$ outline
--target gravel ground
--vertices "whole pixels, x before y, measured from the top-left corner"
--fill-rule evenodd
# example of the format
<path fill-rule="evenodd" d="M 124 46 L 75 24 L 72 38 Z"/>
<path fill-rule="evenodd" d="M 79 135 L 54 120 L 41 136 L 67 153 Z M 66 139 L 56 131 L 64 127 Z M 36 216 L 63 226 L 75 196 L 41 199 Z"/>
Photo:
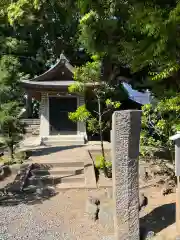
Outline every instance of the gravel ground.
<path fill-rule="evenodd" d="M 97 223 L 90 220 L 87 217 L 84 213 L 85 211 L 85 205 L 88 195 L 91 195 L 91 192 L 84 190 L 73 190 L 61 192 L 57 195 L 47 200 L 35 204 L 31 202 L 27 202 L 26 204 L 22 203 L 12 206 L 0 206 L 0 240 L 12 239 L 17 240 L 21 239 L 22 240 L 36 240 L 70 240 L 68 239 L 75 240 L 95 240 L 106 239 L 104 237 L 109 235 L 104 228 Z M 100 193 L 103 191 L 94 190 L 93 194 Z"/>
<path fill-rule="evenodd" d="M 1 217 L 0 224 L 0 239 L 6 240 L 7 239 L 27 239 L 31 240 L 35 239 L 39 240 L 44 239 L 64 239 L 68 240 L 69 239 L 73 239 L 70 235 L 64 232 L 63 231 L 63 224 L 60 219 L 55 220 L 57 221 L 48 221 L 47 219 L 43 219 L 42 217 L 43 213 L 41 213 L 37 207 L 33 206 L 28 206 L 24 204 L 21 204 L 17 206 L 2 207 L 0 210 Z"/>

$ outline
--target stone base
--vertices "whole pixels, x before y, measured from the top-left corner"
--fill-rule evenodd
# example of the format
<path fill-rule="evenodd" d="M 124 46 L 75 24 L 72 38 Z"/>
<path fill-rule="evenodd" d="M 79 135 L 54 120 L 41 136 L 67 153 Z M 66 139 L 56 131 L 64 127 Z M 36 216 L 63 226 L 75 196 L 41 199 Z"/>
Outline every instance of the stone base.
<path fill-rule="evenodd" d="M 114 227 L 114 207 L 113 200 L 110 200 L 109 198 L 109 200 L 105 202 L 100 204 L 99 214 L 98 215 L 99 223 L 102 225 L 107 228 L 113 229 Z"/>
<path fill-rule="evenodd" d="M 98 217 L 98 212 L 99 210 L 97 205 L 93 203 L 88 199 L 86 203 L 86 213 L 89 219 L 94 220 L 92 221 L 96 221 Z"/>

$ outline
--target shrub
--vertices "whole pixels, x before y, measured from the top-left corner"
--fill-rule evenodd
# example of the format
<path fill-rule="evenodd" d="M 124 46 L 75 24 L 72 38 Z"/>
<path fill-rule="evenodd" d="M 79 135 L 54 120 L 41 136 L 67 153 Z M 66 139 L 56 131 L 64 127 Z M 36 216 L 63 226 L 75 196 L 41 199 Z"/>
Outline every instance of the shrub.
<path fill-rule="evenodd" d="M 107 177 L 110 178 L 112 177 L 112 163 L 111 161 L 104 161 L 104 158 L 102 155 L 98 155 L 100 156 L 96 156 L 95 161 L 95 166 L 98 171 L 103 171 L 104 169 L 104 162 L 105 162 L 105 164 L 107 171 Z"/>
<path fill-rule="evenodd" d="M 18 103 L 16 102 L 9 102 L 0 105 L 0 129 L 1 135 L 0 142 L 4 144 L 9 150 L 10 156 L 13 162 L 14 158 L 14 154 L 15 146 L 22 140 L 24 132 L 24 126 L 21 122 L 20 120 L 20 116 L 21 108 L 20 108 Z"/>
<path fill-rule="evenodd" d="M 143 107 L 142 125 L 141 138 L 141 156 L 147 156 L 153 157 L 156 152 L 169 152 L 173 154 L 174 144 L 169 138 L 177 132 L 180 128 L 180 118 L 179 120 L 180 112 L 180 97 L 178 94 L 169 98 L 165 98 L 155 102 L 152 104 L 148 104 Z"/>

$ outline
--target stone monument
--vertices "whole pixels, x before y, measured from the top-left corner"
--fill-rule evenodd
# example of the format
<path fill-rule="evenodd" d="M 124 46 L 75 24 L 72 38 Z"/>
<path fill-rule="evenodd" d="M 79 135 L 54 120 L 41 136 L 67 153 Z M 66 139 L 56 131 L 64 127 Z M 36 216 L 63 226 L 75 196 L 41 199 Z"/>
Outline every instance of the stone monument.
<path fill-rule="evenodd" d="M 113 186 L 113 196 L 115 207 L 114 217 L 115 235 L 115 240 L 139 240 L 140 235 L 139 230 L 139 166 L 138 162 L 139 148 L 140 133 L 141 125 L 141 111 L 137 110 L 126 110 L 124 111 L 120 111 L 114 112 L 112 120 L 112 164 Z"/>

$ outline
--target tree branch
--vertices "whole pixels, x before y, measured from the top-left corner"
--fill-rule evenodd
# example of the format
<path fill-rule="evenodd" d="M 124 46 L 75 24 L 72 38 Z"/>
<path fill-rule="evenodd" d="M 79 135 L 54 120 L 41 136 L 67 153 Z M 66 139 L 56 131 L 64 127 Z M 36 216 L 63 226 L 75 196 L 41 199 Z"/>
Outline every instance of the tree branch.
<path fill-rule="evenodd" d="M 109 126 L 107 124 L 102 130 L 103 133 Z"/>
<path fill-rule="evenodd" d="M 97 114 L 98 115 L 100 114 L 96 111 L 94 109 L 93 112 Z"/>
<path fill-rule="evenodd" d="M 107 113 L 111 111 L 113 109 L 109 109 L 107 110 L 101 114 L 101 117 L 105 115 Z"/>

